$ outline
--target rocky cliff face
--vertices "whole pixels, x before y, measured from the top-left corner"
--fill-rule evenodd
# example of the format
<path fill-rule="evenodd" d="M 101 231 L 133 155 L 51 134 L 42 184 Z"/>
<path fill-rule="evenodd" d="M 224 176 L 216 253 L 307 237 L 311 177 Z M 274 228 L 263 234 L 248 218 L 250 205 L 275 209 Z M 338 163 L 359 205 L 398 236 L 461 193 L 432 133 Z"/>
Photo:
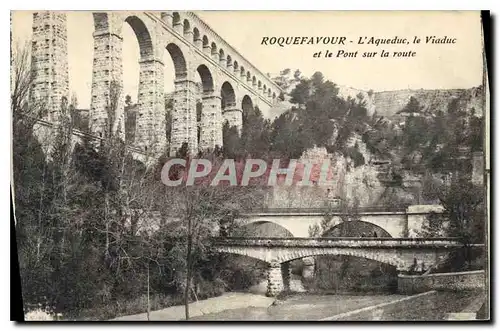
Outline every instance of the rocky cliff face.
<path fill-rule="evenodd" d="M 474 108 L 476 115 L 482 115 L 484 107 L 483 102 L 483 87 L 474 87 L 469 89 L 432 90 L 405 90 L 393 91 L 375 92 L 372 100 L 374 108 L 379 115 L 389 118 L 394 118 L 397 112 L 404 107 L 412 96 L 416 98 L 424 108 L 424 109 L 434 113 L 440 110 L 446 112 L 449 102 L 454 98 L 459 98 L 461 104 L 466 110 L 470 111 Z"/>
<path fill-rule="evenodd" d="M 478 116 L 483 115 L 484 109 L 483 93 L 484 93 L 482 86 L 467 89 L 429 90 L 419 89 L 421 90 L 407 90 L 387 91 L 377 92 L 367 91 L 345 86 L 338 86 L 339 90 L 339 95 L 345 98 L 349 97 L 356 98 L 360 93 L 363 97 L 367 104 L 368 115 L 372 115 L 376 111 L 378 115 L 383 116 L 389 119 L 397 119 L 398 117 L 396 113 L 404 107 L 412 96 L 418 100 L 425 110 L 433 113 L 439 111 L 446 111 L 449 103 L 454 98 L 459 98 L 462 107 L 469 111 L 473 109 Z M 273 119 L 293 106 L 289 101 L 289 97 L 285 97 L 285 100 L 272 108 L 269 112 L 267 118 Z M 287 92 L 289 92 L 294 88 L 296 84 L 291 84 Z"/>
<path fill-rule="evenodd" d="M 352 160 L 337 153 L 332 154 L 327 152 L 325 148 L 313 148 L 305 151 L 301 159 L 320 164 L 326 158 L 330 159 L 330 166 L 332 170 L 334 184 L 330 186 L 320 186 L 302 187 L 294 185 L 290 186 L 285 186 L 281 185 L 273 187 L 268 197 L 267 206 L 273 208 L 317 208 L 324 207 L 326 203 L 339 199 L 350 205 L 357 204 L 361 207 L 376 205 L 384 193 L 386 188 L 382 182 L 378 179 L 378 172 L 376 168 L 370 164 L 366 164 L 355 168 Z M 365 151 L 365 159 L 369 161 L 369 153 L 363 148 L 364 144 L 361 140 L 357 140 L 359 146 L 361 151 Z"/>

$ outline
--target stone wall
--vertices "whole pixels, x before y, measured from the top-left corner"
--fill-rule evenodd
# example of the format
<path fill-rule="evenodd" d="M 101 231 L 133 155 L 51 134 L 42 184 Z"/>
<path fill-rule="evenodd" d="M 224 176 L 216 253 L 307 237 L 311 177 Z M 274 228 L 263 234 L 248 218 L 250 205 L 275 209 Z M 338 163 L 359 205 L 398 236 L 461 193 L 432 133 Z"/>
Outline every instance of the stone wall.
<path fill-rule="evenodd" d="M 405 294 L 423 292 L 431 290 L 459 290 L 483 288 L 485 285 L 485 273 L 483 269 L 478 271 L 474 271 L 450 273 L 442 273 L 416 276 L 408 275 L 398 275 L 398 292 Z"/>

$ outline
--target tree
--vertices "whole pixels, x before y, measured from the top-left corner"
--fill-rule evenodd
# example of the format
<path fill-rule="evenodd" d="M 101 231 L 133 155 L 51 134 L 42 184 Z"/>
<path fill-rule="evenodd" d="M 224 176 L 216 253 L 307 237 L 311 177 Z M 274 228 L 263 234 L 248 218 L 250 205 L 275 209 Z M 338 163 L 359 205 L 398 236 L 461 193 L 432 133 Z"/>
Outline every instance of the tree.
<path fill-rule="evenodd" d="M 472 254 L 471 247 L 472 244 L 484 244 L 485 214 L 485 205 L 484 192 L 483 188 L 473 185 L 466 176 L 461 175 L 454 179 L 449 187 L 443 186 L 436 188 L 440 202 L 444 209 L 443 213 L 438 214 L 434 213 L 427 217 L 427 220 L 423 227 L 422 234 L 427 237 L 445 236 L 458 238 L 464 244 L 465 259 L 454 263 L 470 263 Z"/>
<path fill-rule="evenodd" d="M 301 79 L 297 86 L 292 90 L 290 94 L 291 98 L 290 102 L 298 104 L 300 106 L 304 106 L 309 99 L 310 93 L 310 86 L 309 81 L 305 79 Z"/>
<path fill-rule="evenodd" d="M 185 274 L 184 299 L 186 319 L 189 320 L 189 303 L 190 293 L 193 292 L 192 285 L 193 280 L 201 277 L 196 272 L 196 268 L 207 253 L 209 245 L 209 236 L 218 234 L 213 231 L 220 226 L 231 227 L 231 223 L 244 211 L 258 204 L 263 200 L 263 191 L 262 186 L 258 185 L 244 187 L 223 185 L 215 186 L 210 185 L 217 171 L 222 163 L 222 159 L 215 156 L 204 156 L 210 159 L 213 171 L 208 175 L 195 181 L 194 185 L 190 186 L 183 184 L 173 188 L 162 205 L 169 207 L 164 212 L 179 219 L 183 226 L 178 234 L 185 239 L 185 254 L 185 262 L 179 266 L 185 269 L 185 273 L 181 273 L 181 277 Z M 186 156 L 187 168 L 192 161 Z"/>
<path fill-rule="evenodd" d="M 407 113 L 409 114 L 416 113 L 420 113 L 424 108 L 417 99 L 413 96 L 411 96 L 408 102 L 403 109 L 402 109 L 395 114 Z"/>
<path fill-rule="evenodd" d="M 11 59 L 11 110 L 13 118 L 13 122 L 14 136 L 19 137 L 28 136 L 32 131 L 34 124 L 47 113 L 43 100 L 36 100 L 31 93 L 31 88 L 36 78 L 36 71 L 31 70 L 31 57 L 30 44 L 21 45 L 16 44 Z"/>
<path fill-rule="evenodd" d="M 131 96 L 127 94 L 125 98 L 125 104 L 126 106 L 130 106 L 132 104 L 132 100 Z"/>
<path fill-rule="evenodd" d="M 300 70 L 297 69 L 296 71 L 295 69 L 294 76 L 295 81 L 299 81 L 302 75 L 302 72 L 301 74 Z"/>

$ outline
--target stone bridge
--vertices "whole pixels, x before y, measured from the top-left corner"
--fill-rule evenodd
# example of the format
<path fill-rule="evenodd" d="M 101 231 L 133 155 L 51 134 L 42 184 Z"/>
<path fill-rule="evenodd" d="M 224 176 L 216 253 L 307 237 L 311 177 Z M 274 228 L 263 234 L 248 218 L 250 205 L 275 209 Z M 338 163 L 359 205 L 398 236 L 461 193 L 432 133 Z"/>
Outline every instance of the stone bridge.
<path fill-rule="evenodd" d="M 128 24 L 134 32 L 139 45 L 139 84 L 134 145 L 144 152 L 164 147 L 166 143 L 166 128 L 164 55 L 169 56 L 173 63 L 174 78 L 173 107 L 171 119 L 170 151 L 172 155 L 184 143 L 188 143 L 190 153 L 197 153 L 199 149 L 221 147 L 223 122 L 228 121 L 230 125 L 241 129 L 243 122 L 243 113 L 257 106 L 265 114 L 279 99 L 283 90 L 221 37 L 193 12 L 180 12 L 170 11 L 160 12 L 102 11 L 92 13 L 94 26 L 93 60 L 89 130 L 91 136 L 102 137 L 105 129 L 109 127 L 125 136 L 124 93 L 115 93 L 123 84 L 123 25 Z M 47 11 L 33 13 L 32 68 L 36 73 L 36 81 L 33 88 L 33 97 L 43 99 L 51 113 L 60 112 L 61 99 L 69 100 L 68 84 L 67 35 L 66 16 L 64 12 Z M 56 123 L 61 115 L 50 115 L 47 121 Z M 200 117 L 197 111 L 199 101 L 202 105 Z M 117 108 L 115 113 L 110 115 L 109 107 Z M 112 95 L 118 95 L 118 100 L 113 100 Z"/>
<path fill-rule="evenodd" d="M 456 238 L 339 238 L 241 238 L 229 237 L 227 238 L 213 238 L 213 246 L 216 251 L 221 252 L 248 256 L 269 263 L 268 272 L 268 295 L 273 296 L 289 286 L 290 269 L 289 262 L 301 258 L 323 255 L 343 255 L 361 257 L 392 265 L 400 272 L 408 271 L 411 267 L 417 265 L 425 270 L 441 261 L 453 250 L 463 246 Z"/>
<path fill-rule="evenodd" d="M 404 208 L 372 207 L 360 208 L 355 216 L 358 221 L 371 224 L 379 232 L 385 233 L 388 236 L 396 238 L 414 236 L 421 230 L 426 218 L 431 212 L 438 213 L 443 213 L 443 207 L 439 205 L 417 205 Z M 324 218 L 327 212 L 331 219 L 330 224 L 332 230 L 342 225 L 348 215 L 345 212 L 318 208 L 314 209 L 295 209 L 288 208 L 284 209 L 267 209 L 260 211 L 246 213 L 243 217 L 237 220 L 237 224 L 241 227 L 251 226 L 249 225 L 269 222 L 277 224 L 287 230 L 295 237 L 305 237 L 309 236 L 309 228 L 314 225 L 319 225 Z"/>

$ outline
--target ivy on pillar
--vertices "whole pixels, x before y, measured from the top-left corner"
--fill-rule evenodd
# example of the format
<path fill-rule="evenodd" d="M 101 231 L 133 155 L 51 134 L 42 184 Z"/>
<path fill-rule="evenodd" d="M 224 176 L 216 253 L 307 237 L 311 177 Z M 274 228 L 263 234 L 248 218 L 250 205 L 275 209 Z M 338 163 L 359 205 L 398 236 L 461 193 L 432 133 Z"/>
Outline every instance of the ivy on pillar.
<path fill-rule="evenodd" d="M 276 262 L 272 262 L 269 267 L 268 270 L 268 286 L 266 296 L 273 297 L 277 296 L 277 295 L 284 290 L 282 272 L 280 263 Z"/>
<path fill-rule="evenodd" d="M 174 103 L 172 113 L 172 123 L 170 149 L 170 155 L 175 156 L 176 152 L 184 143 L 188 143 L 189 154 L 193 155 L 198 152 L 197 135 L 196 103 L 198 90 L 197 83 L 186 78 L 180 78 L 175 80 Z"/>
<path fill-rule="evenodd" d="M 200 149 L 205 150 L 209 148 L 213 150 L 217 144 L 220 147 L 222 147 L 222 125 L 221 102 L 221 96 L 211 95 L 213 96 L 207 96 L 202 98 L 202 103 L 203 105 L 201 117 L 201 132 L 199 145 Z"/>

